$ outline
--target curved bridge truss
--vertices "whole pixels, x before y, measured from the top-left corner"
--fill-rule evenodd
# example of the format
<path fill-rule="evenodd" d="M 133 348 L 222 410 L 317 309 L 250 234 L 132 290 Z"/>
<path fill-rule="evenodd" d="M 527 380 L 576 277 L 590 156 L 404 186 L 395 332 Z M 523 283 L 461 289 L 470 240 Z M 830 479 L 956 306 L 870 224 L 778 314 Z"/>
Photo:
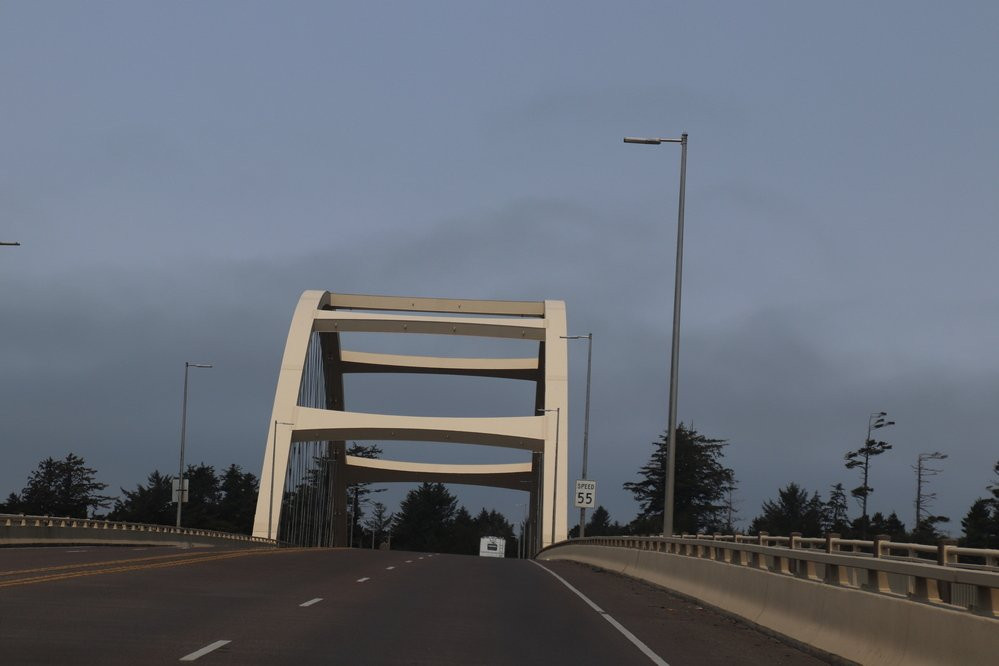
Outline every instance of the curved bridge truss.
<path fill-rule="evenodd" d="M 562 301 L 523 302 L 419 298 L 338 294 L 324 291 L 305 291 L 298 302 L 289 331 L 279 375 L 263 464 L 253 531 L 255 537 L 277 538 L 315 545 L 347 546 L 348 510 L 347 485 L 366 482 L 434 482 L 481 485 L 529 492 L 528 546 L 532 552 L 567 537 L 567 357 L 565 307 Z M 346 411 L 343 376 L 350 373 L 423 373 L 517 379 L 536 382 L 535 414 L 502 418 L 416 417 Z M 536 357 L 495 359 L 404 356 L 343 350 L 340 334 L 349 332 L 452 335 L 533 340 L 539 344 Z M 471 444 L 529 450 L 531 462 L 507 464 L 429 464 L 357 457 L 347 453 L 347 440 L 422 441 Z"/>

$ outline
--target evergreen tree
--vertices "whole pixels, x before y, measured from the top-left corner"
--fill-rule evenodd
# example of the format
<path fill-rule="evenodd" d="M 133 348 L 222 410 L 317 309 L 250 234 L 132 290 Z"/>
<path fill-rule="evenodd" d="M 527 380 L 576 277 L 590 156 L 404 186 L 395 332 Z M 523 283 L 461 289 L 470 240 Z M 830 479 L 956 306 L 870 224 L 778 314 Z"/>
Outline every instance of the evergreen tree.
<path fill-rule="evenodd" d="M 924 544 L 935 544 L 947 535 L 937 529 L 937 524 L 949 522 L 949 517 L 933 515 L 924 515 L 915 528 L 907 537 L 912 542 Z"/>
<path fill-rule="evenodd" d="M 826 522 L 824 526 L 824 531 L 838 533 L 845 538 L 849 538 L 851 530 L 848 513 L 848 503 L 845 490 L 842 483 L 837 483 L 831 487 L 829 498 L 825 505 L 825 513 Z"/>
<path fill-rule="evenodd" d="M 111 520 L 162 525 L 168 525 L 174 522 L 176 509 L 172 497 L 172 477 L 161 475 L 158 471 L 154 471 L 147 478 L 147 485 L 138 484 L 135 490 L 131 491 L 121 488 L 123 496 L 117 499 L 113 508 L 107 517 Z"/>
<path fill-rule="evenodd" d="M 479 530 L 476 521 L 463 505 L 461 506 L 454 515 L 444 552 L 471 555 L 477 555 L 479 547 Z"/>
<path fill-rule="evenodd" d="M 364 523 L 365 528 L 369 530 L 376 545 L 382 541 L 382 537 L 390 531 L 393 519 L 393 514 L 387 512 L 385 505 L 380 502 L 374 502 L 372 510 L 372 514 Z"/>
<path fill-rule="evenodd" d="M 182 526 L 216 530 L 223 530 L 228 526 L 219 520 L 218 508 L 222 497 L 221 484 L 213 466 L 200 463 L 196 465 L 188 465 L 185 476 L 188 481 L 188 502 L 184 504 L 182 511 Z"/>
<path fill-rule="evenodd" d="M 964 533 L 961 543 L 965 547 L 999 548 L 999 460 L 993 468 L 997 478 L 987 487 L 991 494 L 992 498 L 980 498 L 975 501 L 962 521 L 962 525 Z"/>
<path fill-rule="evenodd" d="M 12 491 L 8 496 L 5 502 L 0 503 L 0 513 L 23 513 L 21 509 L 21 497 Z"/>
<path fill-rule="evenodd" d="M 258 479 L 253 473 L 243 472 L 240 466 L 231 464 L 223 473 L 219 481 L 221 496 L 217 511 L 218 524 L 222 530 L 242 534 L 251 534 L 256 508 L 258 489 Z"/>
<path fill-rule="evenodd" d="M 763 513 L 754 519 L 749 530 L 754 534 L 763 531 L 777 535 L 789 535 L 793 532 L 798 532 L 807 537 L 816 537 L 822 535 L 825 522 L 825 507 L 817 491 L 809 498 L 806 490 L 793 482 L 778 491 L 777 501 L 767 500 L 762 507 Z"/>
<path fill-rule="evenodd" d="M 884 441 L 879 441 L 869 438 L 862 447 L 856 450 L 850 451 L 845 455 L 845 465 L 847 469 L 862 468 L 862 484 L 851 491 L 852 496 L 857 499 L 862 509 L 862 514 L 860 522 L 861 534 L 866 535 L 866 529 L 869 524 L 867 511 L 869 495 L 875 489 L 869 485 L 869 474 L 870 458 L 880 455 L 891 449 L 892 445 Z"/>
<path fill-rule="evenodd" d="M 876 512 L 869 520 L 865 526 L 862 516 L 855 520 L 853 527 L 855 531 L 862 533 L 869 533 L 870 535 L 887 534 L 892 541 L 906 541 L 908 537 L 905 526 L 894 511 L 886 517 L 880 512 Z"/>
<path fill-rule="evenodd" d="M 627 533 L 626 527 L 621 525 L 617 521 L 611 522 L 609 513 L 602 505 L 598 505 L 594 510 L 586 524 L 586 536 L 615 536 Z M 578 525 L 575 529 L 578 536 Z"/>
<path fill-rule="evenodd" d="M 962 546 L 972 548 L 989 548 L 994 549 L 999 548 L 999 514 L 991 499 L 979 498 L 973 504 L 961 522 L 963 530 Z"/>
<path fill-rule="evenodd" d="M 401 503 L 393 529 L 394 539 L 399 549 L 436 552 L 445 552 L 449 542 L 450 531 L 457 508 L 457 499 L 440 483 L 431 483 L 425 482 L 416 489 L 409 491 Z"/>
<path fill-rule="evenodd" d="M 57 460 L 50 457 L 43 459 L 29 476 L 27 485 L 21 492 L 17 502 L 18 512 L 30 515 L 45 515 L 86 518 L 90 512 L 98 508 L 105 508 L 111 505 L 111 498 L 99 493 L 107 488 L 107 484 L 95 480 L 96 470 L 86 467 L 84 459 L 70 452 L 65 459 Z M 8 502 L 15 498 L 9 497 Z"/>
<path fill-rule="evenodd" d="M 730 488 L 735 486 L 734 472 L 721 463 L 727 441 L 707 438 L 681 423 L 677 428 L 676 439 L 674 510 L 674 530 L 680 532 L 716 531 L 724 524 L 726 515 L 725 498 Z M 655 448 L 647 464 L 640 469 L 638 481 L 624 483 L 624 488 L 632 493 L 640 506 L 640 512 L 631 526 L 634 533 L 661 533 L 664 507 L 664 492 L 668 450 L 668 439 L 665 433 L 653 444 Z"/>

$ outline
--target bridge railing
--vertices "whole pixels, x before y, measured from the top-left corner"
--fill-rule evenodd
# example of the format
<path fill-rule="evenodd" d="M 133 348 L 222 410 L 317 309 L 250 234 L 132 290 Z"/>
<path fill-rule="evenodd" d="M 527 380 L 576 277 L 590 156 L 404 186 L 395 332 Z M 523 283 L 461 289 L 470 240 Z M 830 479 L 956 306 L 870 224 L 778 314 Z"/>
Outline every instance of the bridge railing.
<path fill-rule="evenodd" d="M 276 541 L 265 538 L 212 530 L 97 519 L 9 514 L 0 514 L 0 534 L 6 535 L 9 542 L 25 543 L 25 538 L 40 543 L 70 540 L 86 535 L 88 539 L 99 540 L 105 535 L 109 541 L 120 541 L 122 537 L 138 540 L 148 537 L 151 542 L 173 537 L 216 540 L 242 545 L 279 545 Z M 23 528 L 24 537 L 19 537 Z M 0 538 L 0 545 L 6 540 Z"/>
<path fill-rule="evenodd" d="M 889 535 L 877 535 L 873 540 L 845 539 L 832 532 L 824 537 L 803 537 L 795 532 L 790 536 L 776 536 L 763 532 L 758 535 L 683 534 L 681 538 L 693 538 L 805 549 L 815 549 L 859 556 L 888 558 L 920 562 L 931 561 L 940 565 L 999 571 L 999 550 L 960 547 L 954 539 L 942 539 L 935 545 L 891 541 Z"/>
<path fill-rule="evenodd" d="M 587 545 L 637 549 L 710 560 L 729 565 L 757 569 L 777 575 L 792 576 L 824 584 L 867 591 L 970 612 L 999 619 L 999 550 L 963 548 L 948 539 L 935 546 L 892 542 L 880 536 L 871 541 L 846 539 L 831 534 L 824 538 L 804 538 L 798 535 L 778 536 L 761 534 L 757 536 L 731 535 L 686 535 L 671 537 L 589 537 L 562 542 L 549 547 L 546 551 L 568 545 Z"/>

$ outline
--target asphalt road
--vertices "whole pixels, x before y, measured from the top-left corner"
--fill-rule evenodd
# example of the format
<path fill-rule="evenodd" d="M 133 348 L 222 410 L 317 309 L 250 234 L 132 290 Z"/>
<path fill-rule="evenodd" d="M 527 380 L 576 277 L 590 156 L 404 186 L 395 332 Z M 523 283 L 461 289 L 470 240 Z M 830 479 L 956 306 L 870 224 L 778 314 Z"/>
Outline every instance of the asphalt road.
<path fill-rule="evenodd" d="M 14 666 L 34 664 L 160 664 L 188 660 L 207 665 L 298 664 L 642 664 L 819 664 L 823 662 L 728 618 L 678 598 L 658 588 L 573 563 L 554 562 L 539 564 L 528 561 L 366 550 L 192 550 L 77 547 L 36 549 L 0 549 L 0 664 Z M 553 572 L 575 587 L 589 602 L 568 588 Z"/>

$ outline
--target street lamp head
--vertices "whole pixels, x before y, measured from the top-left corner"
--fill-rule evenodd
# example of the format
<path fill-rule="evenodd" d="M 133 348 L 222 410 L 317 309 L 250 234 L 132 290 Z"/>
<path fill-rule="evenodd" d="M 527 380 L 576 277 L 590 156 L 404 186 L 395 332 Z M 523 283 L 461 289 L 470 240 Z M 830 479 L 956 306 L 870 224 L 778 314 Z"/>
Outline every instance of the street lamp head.
<path fill-rule="evenodd" d="M 662 143 L 662 139 L 652 138 L 624 137 L 624 142 L 627 143 L 637 144 L 658 145 Z"/>
<path fill-rule="evenodd" d="M 213 368 L 213 364 L 209 363 L 199 363 L 187 362 L 184 364 L 188 367 L 203 368 Z"/>

